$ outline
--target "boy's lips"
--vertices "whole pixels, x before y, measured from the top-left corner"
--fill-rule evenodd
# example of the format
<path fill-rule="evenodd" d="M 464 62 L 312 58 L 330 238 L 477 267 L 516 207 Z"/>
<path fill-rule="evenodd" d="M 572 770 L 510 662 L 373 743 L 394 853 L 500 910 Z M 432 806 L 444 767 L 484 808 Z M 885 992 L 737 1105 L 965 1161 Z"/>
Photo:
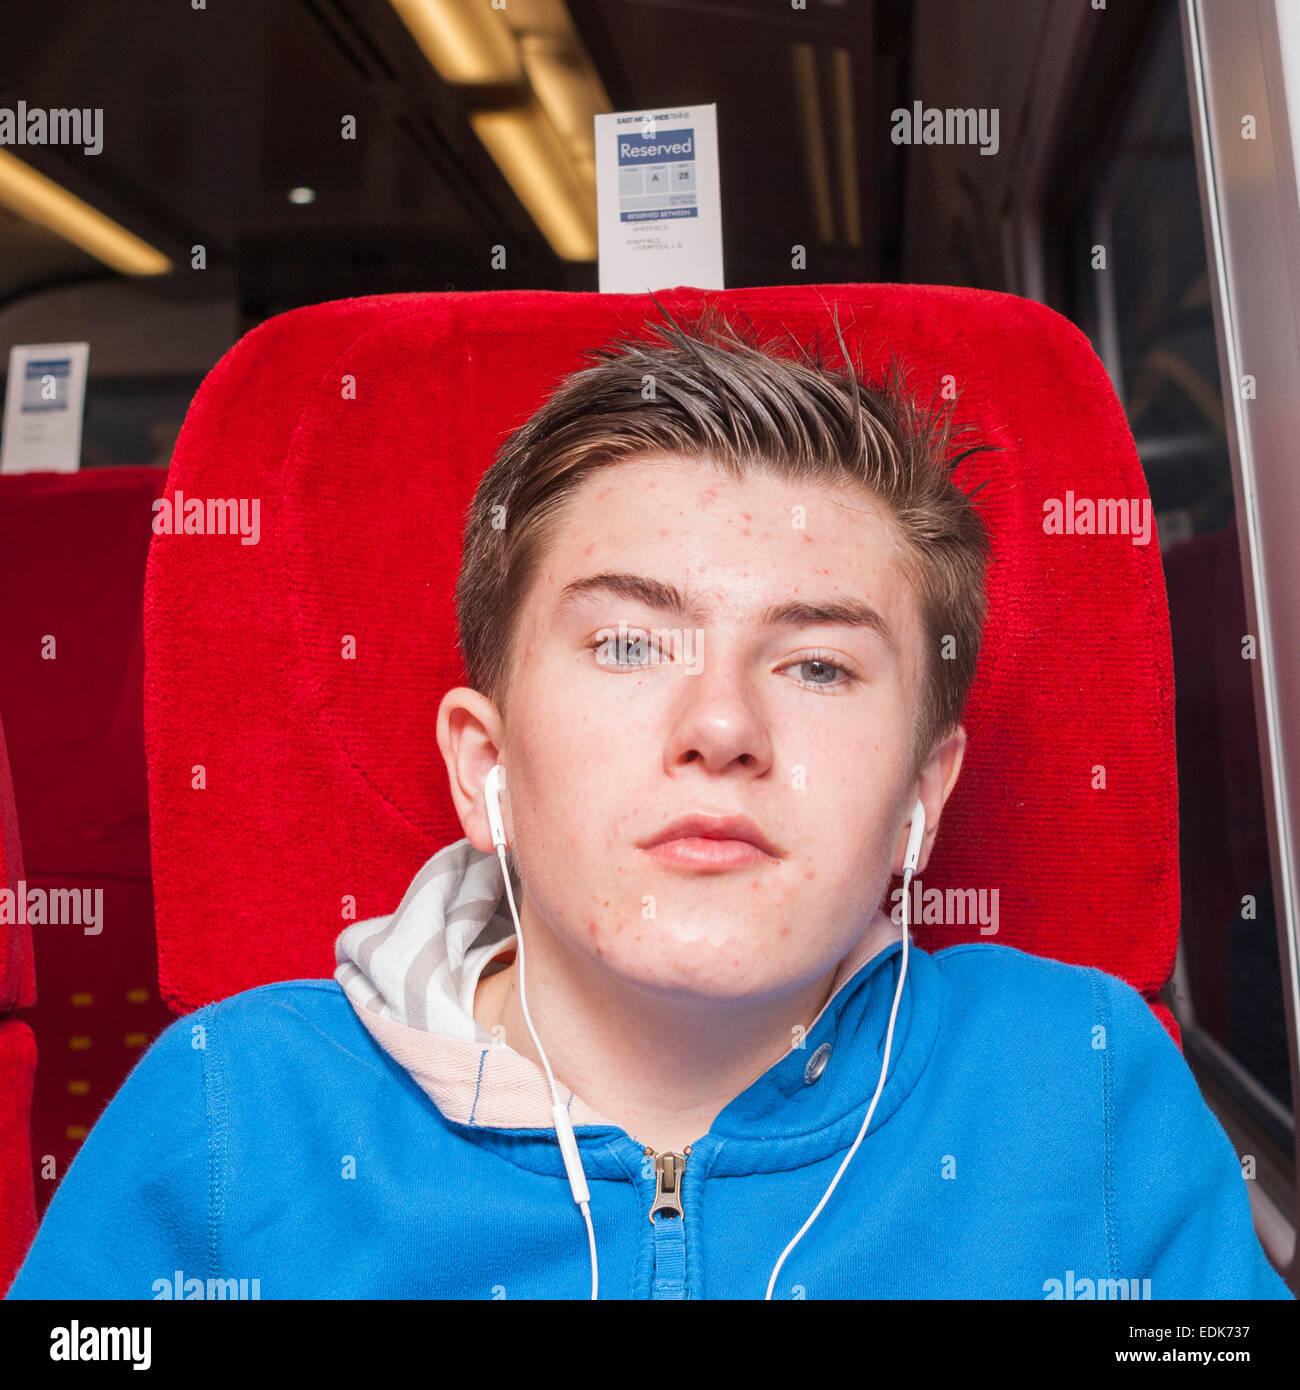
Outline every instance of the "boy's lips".
<path fill-rule="evenodd" d="M 681 845 L 681 853 L 689 853 L 687 845 L 695 844 L 697 853 L 705 858 L 717 859 L 727 853 L 720 844 L 711 855 L 698 841 L 721 841 L 731 846 L 730 854 L 736 858 L 753 859 L 753 855 L 743 855 L 739 847 L 744 844 L 760 852 L 761 856 L 777 860 L 784 858 L 784 852 L 774 845 L 748 817 L 697 812 L 678 818 L 650 838 L 639 842 L 639 847 L 647 850 L 674 843 Z"/>
<path fill-rule="evenodd" d="M 715 870 L 757 865 L 772 865 L 780 862 L 748 841 L 713 837 L 678 837 L 648 848 L 647 853 L 662 864 L 693 870 Z"/>

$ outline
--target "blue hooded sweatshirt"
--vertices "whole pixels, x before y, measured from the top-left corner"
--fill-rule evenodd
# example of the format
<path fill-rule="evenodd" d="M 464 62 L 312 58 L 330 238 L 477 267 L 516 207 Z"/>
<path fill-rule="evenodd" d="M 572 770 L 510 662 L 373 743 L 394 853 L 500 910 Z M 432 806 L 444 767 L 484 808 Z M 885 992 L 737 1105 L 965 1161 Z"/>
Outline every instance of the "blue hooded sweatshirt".
<path fill-rule="evenodd" d="M 503 969 L 515 943 L 496 860 L 462 840 L 438 852 L 419 872 L 395 914 L 350 926 L 338 939 L 336 979 L 272 983 L 211 1004 L 171 1024 L 142 1057 L 69 1166 L 10 1293 L 10 1298 L 590 1298 L 588 1234 L 566 1178 L 544 1073 L 473 1020 L 474 989 L 487 968 Z M 782 1266 L 773 1298 L 1292 1298 L 1258 1242 L 1239 1159 L 1173 1042 L 1137 991 L 1108 974 L 981 942 L 928 953 L 912 945 L 886 1083 L 867 1134 L 825 1207 Z M 591 1195 L 601 1298 L 763 1299 L 775 1262 L 822 1197 L 859 1130 L 876 1085 L 901 962 L 901 931 L 881 912 L 837 971 L 827 1003 L 796 1045 L 729 1103 L 689 1151 L 666 1160 L 564 1089 Z"/>

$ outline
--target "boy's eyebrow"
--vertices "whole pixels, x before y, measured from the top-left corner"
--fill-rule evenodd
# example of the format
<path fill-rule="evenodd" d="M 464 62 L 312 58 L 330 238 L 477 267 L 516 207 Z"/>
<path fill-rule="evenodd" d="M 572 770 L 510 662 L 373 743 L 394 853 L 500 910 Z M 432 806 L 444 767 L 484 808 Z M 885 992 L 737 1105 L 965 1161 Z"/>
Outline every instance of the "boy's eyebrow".
<path fill-rule="evenodd" d="M 696 628 L 706 626 L 709 611 L 695 597 L 684 593 L 672 584 L 635 574 L 620 572 L 603 572 L 569 582 L 561 592 L 556 609 L 557 614 L 581 597 L 593 592 L 608 593 L 640 602 L 649 607 L 672 613 Z M 900 653 L 899 644 L 887 621 L 873 606 L 859 599 L 843 597 L 814 601 L 793 600 L 769 606 L 759 617 L 759 626 L 788 626 L 803 627 L 829 624 L 865 628 L 877 634 L 897 657 Z"/>

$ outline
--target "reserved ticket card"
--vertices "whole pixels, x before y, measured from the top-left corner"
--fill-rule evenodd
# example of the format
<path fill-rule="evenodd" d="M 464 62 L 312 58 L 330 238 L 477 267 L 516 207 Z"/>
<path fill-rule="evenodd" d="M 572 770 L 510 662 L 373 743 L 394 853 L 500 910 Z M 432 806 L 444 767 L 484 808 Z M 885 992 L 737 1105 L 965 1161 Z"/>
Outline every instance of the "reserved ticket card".
<path fill-rule="evenodd" d="M 681 108 L 602 114 L 595 117 L 599 252 L 599 288 L 601 293 L 641 293 L 679 286 L 709 289 L 725 289 L 721 224 L 720 189 L 715 104 Z"/>
<path fill-rule="evenodd" d="M 6 393 L 0 473 L 22 473 L 34 471 L 73 472 L 79 469 L 89 343 L 72 343 L 14 346 L 10 352 Z"/>

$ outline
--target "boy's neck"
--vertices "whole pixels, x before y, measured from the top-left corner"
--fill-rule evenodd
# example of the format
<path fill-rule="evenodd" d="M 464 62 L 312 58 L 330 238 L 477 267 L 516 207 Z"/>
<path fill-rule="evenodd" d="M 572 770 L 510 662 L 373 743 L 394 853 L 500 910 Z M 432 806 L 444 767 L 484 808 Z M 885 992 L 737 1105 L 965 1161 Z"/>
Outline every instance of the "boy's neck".
<path fill-rule="evenodd" d="M 839 962 L 816 979 L 777 999 L 728 1005 L 715 999 L 674 998 L 639 990 L 565 952 L 550 933 L 531 927 L 536 918 L 520 907 L 527 948 L 528 1008 L 558 1083 L 655 1152 L 678 1151 L 707 1134 L 718 1114 L 788 1052 L 801 1026 L 806 1032 L 828 1001 Z M 519 1001 L 517 958 L 503 970 L 478 981 L 473 1016 L 486 1030 L 502 1025 L 505 1044 L 543 1068 Z M 868 927 L 868 959 L 898 937 L 899 929 L 879 914 Z"/>

